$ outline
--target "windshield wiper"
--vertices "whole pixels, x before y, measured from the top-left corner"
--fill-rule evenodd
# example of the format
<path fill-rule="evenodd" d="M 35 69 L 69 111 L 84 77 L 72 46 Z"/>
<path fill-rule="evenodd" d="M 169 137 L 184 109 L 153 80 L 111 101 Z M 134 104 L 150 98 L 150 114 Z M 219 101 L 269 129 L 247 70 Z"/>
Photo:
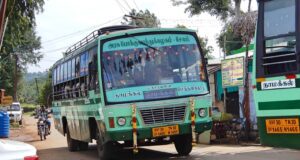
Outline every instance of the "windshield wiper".
<path fill-rule="evenodd" d="M 130 34 L 126 33 L 125 34 L 125 35 L 134 39 L 140 44 L 141 44 L 147 47 L 152 49 L 161 53 L 164 53 L 162 51 L 144 42 L 138 39 L 134 36 Z"/>

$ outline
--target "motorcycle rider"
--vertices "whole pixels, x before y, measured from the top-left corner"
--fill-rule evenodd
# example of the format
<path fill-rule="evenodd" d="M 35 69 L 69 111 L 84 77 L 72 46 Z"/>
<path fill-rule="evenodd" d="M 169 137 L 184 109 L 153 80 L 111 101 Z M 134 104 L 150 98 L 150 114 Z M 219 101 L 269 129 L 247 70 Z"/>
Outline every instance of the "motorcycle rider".
<path fill-rule="evenodd" d="M 40 109 L 40 116 L 46 117 L 45 118 L 45 120 L 48 126 L 49 130 L 49 135 L 51 132 L 50 133 L 51 126 L 51 122 L 48 118 L 48 114 L 49 114 L 44 105 L 42 105 Z"/>

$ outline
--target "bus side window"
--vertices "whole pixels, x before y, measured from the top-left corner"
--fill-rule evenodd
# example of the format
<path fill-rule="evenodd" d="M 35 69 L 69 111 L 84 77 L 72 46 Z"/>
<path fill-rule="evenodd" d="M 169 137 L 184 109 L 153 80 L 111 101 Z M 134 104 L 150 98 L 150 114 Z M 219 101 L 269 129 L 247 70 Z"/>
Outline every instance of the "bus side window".
<path fill-rule="evenodd" d="M 95 90 L 96 88 L 97 80 L 97 76 L 96 78 L 97 74 L 97 47 L 95 47 L 90 50 L 89 51 L 88 69 L 89 73 L 89 89 L 91 90 Z"/>
<path fill-rule="evenodd" d="M 80 57 L 78 57 L 80 56 L 76 57 L 75 67 L 75 71 L 76 75 L 74 76 L 79 77 L 80 75 Z"/>
<path fill-rule="evenodd" d="M 71 64 L 71 79 L 74 79 L 75 77 L 75 58 L 73 58 Z"/>
<path fill-rule="evenodd" d="M 57 69 L 57 78 L 56 83 L 59 84 L 60 80 L 60 66 L 58 64 Z"/>
<path fill-rule="evenodd" d="M 64 66 L 64 68 L 63 73 L 64 71 L 63 76 L 63 80 L 64 82 L 67 81 L 67 76 L 68 72 L 67 74 L 68 69 L 67 62 L 65 62 L 63 66 Z"/>
<path fill-rule="evenodd" d="M 69 60 L 67 63 L 69 64 L 67 64 L 68 68 L 67 80 L 69 81 L 71 79 L 72 67 L 71 62 L 73 61 Z"/>

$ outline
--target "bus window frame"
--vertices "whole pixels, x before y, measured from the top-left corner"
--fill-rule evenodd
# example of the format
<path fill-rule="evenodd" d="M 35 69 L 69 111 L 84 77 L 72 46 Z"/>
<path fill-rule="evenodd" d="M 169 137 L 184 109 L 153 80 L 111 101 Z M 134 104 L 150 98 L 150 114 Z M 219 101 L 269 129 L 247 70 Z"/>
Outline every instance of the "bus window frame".
<path fill-rule="evenodd" d="M 265 3 L 263 2 L 272 1 L 270 0 L 258 0 L 259 5 L 258 6 L 258 10 L 261 12 L 258 12 L 258 17 L 256 43 L 256 78 L 274 77 L 279 76 L 283 76 L 287 74 L 299 74 L 300 72 L 300 21 L 300 0 L 295 0 L 295 31 L 294 33 L 282 34 L 274 36 L 269 37 L 265 37 L 264 32 L 264 13 Z M 296 38 L 296 53 L 295 51 L 296 57 L 296 65 L 297 69 L 294 71 L 290 71 L 272 74 L 265 74 L 264 72 L 265 70 L 263 64 L 263 57 L 266 55 L 265 50 L 265 44 L 266 40 L 278 39 L 279 38 L 287 37 L 290 36 L 295 36 Z"/>
<path fill-rule="evenodd" d="M 70 81 L 71 80 L 72 68 L 72 60 L 70 59 L 68 60 L 67 61 L 67 81 Z"/>
<path fill-rule="evenodd" d="M 122 38 L 128 38 L 128 34 L 127 36 L 125 32 L 124 35 L 116 36 L 115 36 L 103 39 L 99 41 L 100 49 L 100 57 L 99 55 L 100 61 L 99 59 L 98 64 L 99 62 L 101 67 L 99 72 L 99 76 L 101 76 L 101 81 L 102 81 L 101 85 L 103 93 L 104 100 L 104 104 L 107 105 L 111 105 L 118 104 L 142 102 L 158 101 L 171 99 L 175 99 L 191 97 L 196 96 L 202 96 L 209 95 L 210 93 L 209 79 L 207 71 L 207 68 L 203 51 L 202 47 L 201 47 L 199 39 L 196 33 L 191 31 L 152 31 L 148 32 L 145 32 L 133 33 L 129 35 L 134 37 L 140 35 L 144 35 L 163 34 L 186 34 L 190 35 L 194 37 L 196 41 L 196 43 L 199 48 L 200 53 L 201 61 L 204 67 L 205 77 L 207 78 L 202 82 L 205 82 L 207 86 L 207 93 L 203 94 L 188 95 L 184 96 L 179 96 L 166 98 L 139 100 L 130 101 L 114 102 L 109 102 L 107 99 L 103 73 L 104 64 L 102 63 L 103 45 L 108 41 L 109 41 Z"/>

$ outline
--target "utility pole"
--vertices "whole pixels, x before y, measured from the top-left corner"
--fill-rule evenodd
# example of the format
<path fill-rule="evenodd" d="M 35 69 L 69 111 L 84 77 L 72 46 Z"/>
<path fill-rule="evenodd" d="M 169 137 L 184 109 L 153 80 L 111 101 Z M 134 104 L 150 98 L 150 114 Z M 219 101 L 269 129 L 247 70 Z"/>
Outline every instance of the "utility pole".
<path fill-rule="evenodd" d="M 224 111 L 226 114 L 227 109 L 226 106 L 227 108 L 226 99 L 226 89 L 223 85 L 224 89 L 223 87 L 224 101 Z M 225 61 L 226 55 L 226 35 L 224 35 L 224 40 L 223 38 L 224 44 L 224 53 L 223 58 Z"/>
<path fill-rule="evenodd" d="M 18 101 L 17 95 L 18 83 L 18 60 L 19 62 L 18 55 L 16 54 L 12 55 L 14 56 L 15 60 L 14 77 L 14 82 L 13 95 L 13 99 L 14 101 Z"/>
<path fill-rule="evenodd" d="M 37 80 L 37 78 L 35 78 L 36 87 L 37 91 L 37 98 L 39 98 L 39 90 Z"/>

